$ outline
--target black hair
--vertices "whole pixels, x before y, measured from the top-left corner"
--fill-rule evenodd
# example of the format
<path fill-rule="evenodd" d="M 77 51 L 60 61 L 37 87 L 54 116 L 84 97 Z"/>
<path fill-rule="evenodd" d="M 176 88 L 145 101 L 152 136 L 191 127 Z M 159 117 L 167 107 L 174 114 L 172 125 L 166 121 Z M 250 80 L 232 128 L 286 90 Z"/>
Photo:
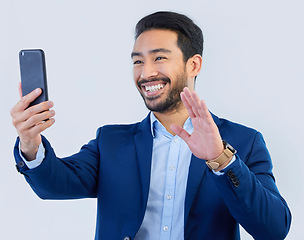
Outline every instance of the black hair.
<path fill-rule="evenodd" d="M 151 14 L 141 19 L 137 24 L 135 30 L 135 39 L 137 39 L 140 34 L 148 30 L 155 29 L 159 29 L 170 30 L 176 32 L 178 36 L 177 45 L 181 50 L 183 54 L 183 58 L 185 62 L 190 58 L 196 54 L 202 55 L 203 51 L 203 34 L 201 30 L 191 19 L 184 15 L 178 13 L 165 11 L 160 11 Z"/>

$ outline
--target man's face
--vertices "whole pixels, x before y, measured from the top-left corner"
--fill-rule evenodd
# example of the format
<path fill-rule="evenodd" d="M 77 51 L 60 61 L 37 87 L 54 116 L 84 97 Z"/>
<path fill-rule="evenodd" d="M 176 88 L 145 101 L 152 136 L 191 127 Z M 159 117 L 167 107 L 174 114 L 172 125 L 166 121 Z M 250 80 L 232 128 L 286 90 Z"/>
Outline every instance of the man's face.
<path fill-rule="evenodd" d="M 167 30 L 158 30 L 154 29 L 146 31 L 139 35 L 139 36 L 135 42 L 132 54 L 133 66 L 134 64 L 133 71 L 135 83 L 149 110 L 156 112 L 164 113 L 178 110 L 182 103 L 180 98 L 180 94 L 184 87 L 188 86 L 188 83 L 186 69 L 186 65 L 183 60 L 183 55 L 180 49 L 177 45 L 177 35 L 175 32 Z"/>

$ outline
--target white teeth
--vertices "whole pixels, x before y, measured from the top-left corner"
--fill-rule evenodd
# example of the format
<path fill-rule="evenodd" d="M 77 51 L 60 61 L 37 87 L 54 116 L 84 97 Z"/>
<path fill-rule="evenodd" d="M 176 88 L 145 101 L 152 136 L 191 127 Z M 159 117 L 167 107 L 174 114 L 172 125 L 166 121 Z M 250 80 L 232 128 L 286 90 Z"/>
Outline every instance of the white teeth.
<path fill-rule="evenodd" d="M 159 84 L 157 85 L 149 86 L 145 86 L 145 88 L 147 92 L 151 92 L 156 91 L 163 88 L 165 85 L 163 84 Z"/>

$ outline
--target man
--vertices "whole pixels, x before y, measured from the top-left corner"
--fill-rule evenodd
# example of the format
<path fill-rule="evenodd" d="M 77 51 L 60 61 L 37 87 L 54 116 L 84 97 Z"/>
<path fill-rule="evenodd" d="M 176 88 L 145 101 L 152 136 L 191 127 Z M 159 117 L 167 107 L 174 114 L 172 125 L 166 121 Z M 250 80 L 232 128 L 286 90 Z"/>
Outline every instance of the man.
<path fill-rule="evenodd" d="M 201 30 L 186 16 L 171 12 L 157 12 L 140 20 L 136 27 L 136 39 L 131 56 L 134 64 L 134 78 L 135 84 L 150 112 L 146 119 L 139 123 L 128 125 L 109 125 L 98 129 L 96 138 L 83 146 L 79 153 L 61 159 L 56 156 L 49 142 L 39 134 L 53 124 L 54 111 L 49 109 L 54 106 L 52 102 L 45 102 L 27 109 L 28 104 L 41 94 L 39 89 L 22 98 L 11 111 L 13 122 L 19 134 L 14 151 L 17 167 L 40 198 L 45 199 L 70 199 L 90 197 L 97 197 L 98 203 L 96 234 L 95 239 L 173 239 L 206 239 L 210 240 L 240 239 L 238 223 L 242 225 L 255 239 L 284 239 L 290 229 L 291 215 L 287 205 L 277 189 L 272 172 L 272 163 L 261 134 L 254 130 L 217 117 L 209 112 L 205 104 L 194 91 L 195 80 L 201 69 L 202 64 L 203 36 Z"/>

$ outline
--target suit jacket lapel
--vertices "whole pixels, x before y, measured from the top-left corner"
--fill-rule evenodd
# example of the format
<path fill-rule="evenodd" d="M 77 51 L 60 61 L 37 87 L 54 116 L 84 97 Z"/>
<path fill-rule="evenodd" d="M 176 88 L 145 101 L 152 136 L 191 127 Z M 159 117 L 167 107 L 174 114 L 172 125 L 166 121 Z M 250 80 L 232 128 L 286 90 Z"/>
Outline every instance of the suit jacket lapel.
<path fill-rule="evenodd" d="M 136 132 L 134 137 L 138 163 L 139 166 L 140 176 L 142 186 L 143 200 L 145 204 L 146 205 L 148 197 L 150 182 L 151 166 L 152 155 L 153 143 L 153 139 L 150 128 L 150 115 L 148 115 L 138 126 L 138 131 Z"/>
<path fill-rule="evenodd" d="M 199 159 L 193 155 L 192 154 L 191 162 L 190 164 L 188 177 L 186 194 L 185 203 L 184 223 L 186 226 L 187 219 L 194 199 L 200 184 L 204 175 L 206 171 L 206 165 L 202 159 Z"/>
<path fill-rule="evenodd" d="M 198 158 L 192 154 L 191 162 L 189 168 L 188 178 L 187 185 L 185 203 L 184 224 L 185 225 L 186 225 L 187 219 L 194 199 L 199 187 L 202 180 L 206 172 L 207 166 L 204 161 L 206 161 Z M 219 128 L 220 122 L 220 121 L 217 116 L 211 113 L 212 116 L 214 121 Z"/>

